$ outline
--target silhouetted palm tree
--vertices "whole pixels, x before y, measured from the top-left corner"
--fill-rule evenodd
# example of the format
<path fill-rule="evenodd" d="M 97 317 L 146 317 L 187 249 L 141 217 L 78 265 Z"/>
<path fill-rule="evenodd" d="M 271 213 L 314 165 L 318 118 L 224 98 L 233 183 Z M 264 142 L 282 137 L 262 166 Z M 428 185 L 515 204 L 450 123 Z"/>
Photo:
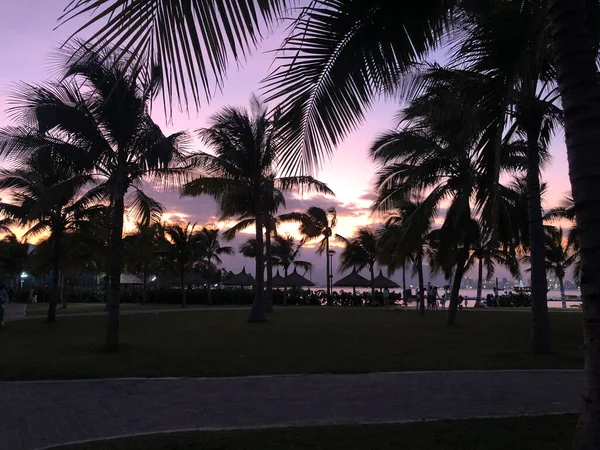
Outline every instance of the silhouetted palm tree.
<path fill-rule="evenodd" d="M 336 239 L 340 240 L 344 245 L 344 249 L 341 254 L 341 258 L 340 270 L 343 271 L 353 268 L 360 270 L 368 268 L 370 274 L 371 290 L 371 300 L 374 305 L 375 297 L 374 270 L 375 264 L 379 262 L 380 247 L 378 245 L 379 233 L 372 229 L 367 227 L 361 227 L 351 239 L 347 239 L 341 235 L 336 235 Z"/>
<path fill-rule="evenodd" d="M 199 153 L 194 156 L 198 177 L 183 186 L 182 194 L 191 196 L 210 195 L 219 202 L 221 219 L 237 217 L 247 218 L 254 217 L 256 248 L 256 275 L 255 298 L 249 319 L 250 322 L 265 322 L 264 309 L 264 271 L 263 228 L 270 228 L 270 216 L 275 209 L 273 204 L 275 193 L 301 189 L 321 193 L 332 194 L 325 184 L 307 176 L 278 177 L 276 163 L 280 155 L 278 145 L 279 141 L 277 117 L 277 112 L 270 116 L 265 106 L 256 99 L 251 98 L 251 111 L 228 107 L 211 117 L 211 126 L 200 130 L 200 135 L 204 142 L 215 152 L 215 156 L 205 153 Z"/>
<path fill-rule="evenodd" d="M 185 228 L 178 224 L 172 224 L 164 227 L 166 239 L 166 256 L 170 261 L 175 272 L 179 276 L 181 295 L 181 307 L 186 308 L 186 293 L 185 276 L 186 270 L 190 269 L 193 263 L 199 261 L 202 257 L 202 238 L 199 232 L 194 230 L 196 225 L 188 222 Z"/>
<path fill-rule="evenodd" d="M 129 271 L 141 274 L 143 285 L 143 290 L 142 303 L 146 304 L 148 300 L 148 278 L 152 273 L 156 273 L 160 261 L 160 257 L 164 252 L 165 243 L 164 238 L 165 232 L 162 225 L 158 222 L 148 224 L 138 222 L 135 231 L 124 237 L 124 256 L 125 266 Z"/>
<path fill-rule="evenodd" d="M 331 275 L 332 269 L 329 262 L 330 244 L 330 239 L 334 236 L 333 231 L 337 224 L 337 216 L 336 209 L 333 207 L 326 209 L 316 206 L 312 206 L 304 213 L 295 212 L 281 215 L 282 219 L 288 221 L 297 221 L 301 224 L 299 230 L 303 238 L 303 243 L 320 239 L 317 249 L 317 253 L 321 255 L 325 254 L 326 261 L 327 299 L 328 304 L 331 304 Z"/>
<path fill-rule="evenodd" d="M 36 118 L 35 128 L 28 126 L 3 130 L 0 148 L 5 158 L 18 158 L 25 154 L 37 153 L 47 150 L 49 140 L 57 153 L 76 162 L 84 172 L 92 175 L 98 183 L 89 193 L 90 197 L 107 200 L 111 210 L 108 272 L 110 283 L 107 299 L 109 309 L 106 348 L 109 352 L 118 350 L 119 298 L 122 263 L 122 236 L 126 197 L 129 201 L 134 220 L 148 222 L 162 213 L 161 206 L 142 191 L 143 180 L 150 179 L 160 183 L 186 173 L 184 154 L 180 151 L 187 141 L 184 132 L 166 136 L 150 117 L 149 106 L 156 94 L 159 81 L 156 70 L 134 73 L 123 63 L 116 63 L 109 49 L 98 54 L 76 44 L 65 51 L 64 80 L 59 84 L 49 84 L 41 86 L 23 85 L 15 100 L 14 115 L 19 119 Z"/>
<path fill-rule="evenodd" d="M 546 270 L 550 273 L 554 274 L 558 280 L 562 303 L 563 308 L 566 308 L 566 299 L 564 285 L 564 279 L 567 273 L 568 269 L 576 263 L 577 259 L 576 249 L 573 248 L 573 244 L 565 237 L 562 228 L 546 227 L 545 256 Z M 531 257 L 528 255 L 522 258 L 529 263 L 531 262 Z"/>
<path fill-rule="evenodd" d="M 47 321 L 54 322 L 56 317 L 56 308 L 59 298 L 60 276 L 65 234 L 75 229 L 77 222 L 82 220 L 94 199 L 86 196 L 79 197 L 82 188 L 93 179 L 90 175 L 80 173 L 67 161 L 55 154 L 43 152 L 35 154 L 29 158 L 26 165 L 19 169 L 5 169 L 0 172 L 0 189 L 8 189 L 12 198 L 12 203 L 0 203 L 0 211 L 20 225 L 30 227 L 22 238 L 26 240 L 50 232 L 49 243 L 53 247 L 50 266 L 52 278 Z"/>
<path fill-rule="evenodd" d="M 279 235 L 275 235 L 274 240 L 273 255 L 275 264 L 283 267 L 284 277 L 284 290 L 283 305 L 287 306 L 287 278 L 290 266 L 298 267 L 308 271 L 312 270 L 312 263 L 298 259 L 302 248 L 302 244 L 296 244 L 294 238 L 289 235 L 285 237 Z"/>
<path fill-rule="evenodd" d="M 199 254 L 201 255 L 201 259 L 206 265 L 208 277 L 207 280 L 207 300 L 209 305 L 212 304 L 211 292 L 212 286 L 212 278 L 213 268 L 221 264 L 220 255 L 230 255 L 234 254 L 234 248 L 227 246 L 221 246 L 219 239 L 219 230 L 203 227 L 198 236 Z"/>

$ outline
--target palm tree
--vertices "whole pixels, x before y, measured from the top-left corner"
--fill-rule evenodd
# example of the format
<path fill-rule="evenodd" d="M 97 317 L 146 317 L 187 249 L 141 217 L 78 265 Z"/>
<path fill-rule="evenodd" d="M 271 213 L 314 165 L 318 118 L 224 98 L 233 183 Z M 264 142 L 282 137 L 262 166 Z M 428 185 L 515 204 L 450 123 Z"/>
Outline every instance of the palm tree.
<path fill-rule="evenodd" d="M 301 189 L 326 194 L 332 194 L 326 185 L 308 176 L 278 177 L 276 163 L 280 156 L 277 112 L 270 116 L 265 106 L 253 97 L 251 101 L 251 112 L 238 108 L 227 107 L 211 118 L 211 127 L 199 130 L 200 137 L 216 154 L 199 153 L 194 156 L 195 163 L 198 173 L 196 179 L 185 184 L 182 189 L 182 195 L 195 196 L 206 194 L 218 200 L 222 220 L 237 217 L 245 218 L 254 217 L 256 248 L 256 274 L 255 297 L 249 318 L 250 322 L 265 322 L 263 297 L 264 285 L 264 273 L 263 228 L 267 227 L 270 235 L 270 220 L 267 220 L 273 210 L 274 193 Z"/>
<path fill-rule="evenodd" d="M 24 154 L 36 153 L 46 149 L 51 140 L 57 153 L 75 161 L 96 179 L 98 184 L 89 194 L 92 198 L 105 199 L 111 208 L 111 217 L 109 247 L 109 272 L 110 287 L 107 297 L 109 308 L 106 347 L 108 351 L 118 351 L 118 340 L 120 277 L 122 266 L 122 239 L 126 197 L 130 204 L 134 220 L 143 222 L 156 221 L 162 211 L 159 205 L 142 191 L 142 180 L 149 179 L 164 182 L 176 176 L 183 176 L 186 172 L 184 154 L 180 151 L 186 142 L 186 133 L 177 133 L 166 137 L 150 117 L 149 106 L 157 92 L 158 80 L 155 70 L 148 72 L 132 72 L 130 67 L 115 61 L 109 49 L 99 54 L 85 47 L 77 46 L 78 51 L 67 50 L 64 77 L 62 83 L 39 86 L 24 85 L 16 97 L 17 106 L 13 108 L 15 116 L 23 119 L 33 117 L 38 120 L 33 130 L 29 127 L 11 128 L 4 131 L 0 147 L 6 157 L 18 158 Z"/>
<path fill-rule="evenodd" d="M 11 232 L 7 232 L 0 242 L 0 261 L 1 273 L 7 275 L 11 280 L 13 285 L 15 298 L 20 300 L 21 294 L 21 285 L 22 281 L 21 277 L 23 273 L 27 268 L 29 264 L 30 254 L 30 244 L 19 239 Z"/>
<path fill-rule="evenodd" d="M 558 280 L 562 303 L 563 308 L 566 308 L 566 299 L 564 287 L 564 279 L 567 273 L 568 269 L 576 263 L 577 256 L 572 243 L 564 235 L 562 228 L 546 227 L 545 256 L 546 270 L 550 273 L 554 274 Z M 522 259 L 530 263 L 532 257 L 528 255 Z"/>
<path fill-rule="evenodd" d="M 271 98 L 286 99 L 283 122 L 290 124 L 287 139 L 292 149 L 306 161 L 305 166 L 317 165 L 322 155 L 330 150 L 363 120 L 365 111 L 385 87 L 397 82 L 407 67 L 436 45 L 446 30 L 454 25 L 462 26 L 462 20 L 447 20 L 461 17 L 459 6 L 466 2 L 435 0 L 420 2 L 398 15 L 396 1 L 336 1 L 318 0 L 302 9 L 284 46 L 279 66 L 271 78 Z M 127 49 L 133 48 L 131 59 L 148 61 L 167 60 L 163 70 L 179 79 L 209 80 L 203 61 L 209 59 L 221 74 L 227 61 L 225 57 L 228 49 L 236 56 L 245 54 L 242 50 L 255 43 L 261 14 L 269 20 L 276 18 L 285 0 L 264 2 L 259 14 L 233 14 L 227 18 L 226 9 L 212 8 L 197 20 L 194 12 L 184 13 L 185 2 L 168 2 L 169 8 L 156 6 L 167 4 L 166 0 L 154 0 L 150 2 L 124 2 L 120 0 L 80 0 L 72 2 L 63 19 L 67 20 L 100 7 L 86 25 L 91 26 L 110 14 L 111 18 L 97 36 L 99 42 L 123 41 Z M 553 53 L 564 112 L 570 170 L 581 235 L 582 263 L 588 280 L 600 279 L 600 267 L 592 263 L 598 238 L 595 228 L 600 209 L 600 200 L 594 197 L 599 188 L 600 155 L 593 150 L 600 139 L 600 129 L 590 130 L 588 124 L 597 122 L 600 109 L 600 93 L 597 72 L 598 38 L 594 24 L 596 4 L 585 0 L 549 0 L 544 2 L 553 40 Z M 587 339 L 592 343 L 586 349 L 586 360 L 598 362 L 588 365 L 586 398 L 574 446 L 575 450 L 593 447 L 600 424 L 600 390 L 592 388 L 599 385 L 600 362 L 593 357 L 600 351 L 600 339 Z M 586 337 L 600 336 L 600 291 L 596 284 L 582 282 Z M 218 36 L 231 29 L 242 30 L 237 34 L 229 33 L 226 48 Z M 191 84 L 193 92 L 208 91 L 208 83 Z M 205 58 L 202 44 L 208 46 L 207 54 L 220 58 Z M 509 20 L 504 22 L 509 27 L 522 29 Z M 186 21 L 172 20 L 173 17 L 186 17 Z M 236 12 L 246 5 L 238 2 Z M 188 11 L 205 11 L 191 6 Z M 168 24 L 151 28 L 153 23 Z M 238 27 L 231 26 L 233 17 Z"/>
<path fill-rule="evenodd" d="M 378 242 L 379 246 L 380 263 L 388 267 L 390 274 L 402 266 L 404 295 L 406 295 L 405 268 L 407 264 L 412 263 L 413 267 L 413 275 L 417 275 L 419 286 L 419 315 L 425 315 L 423 263 L 430 240 L 430 235 L 433 224 L 432 215 L 423 213 L 424 209 L 420 198 L 410 199 L 394 199 L 395 209 L 386 208 L 387 218 L 384 230 Z M 374 203 L 375 211 L 378 203 Z"/>
<path fill-rule="evenodd" d="M 203 227 L 199 234 L 199 254 L 202 255 L 202 260 L 206 263 L 208 276 L 207 293 L 208 305 L 212 304 L 211 294 L 212 282 L 212 268 L 221 264 L 220 255 L 230 255 L 234 254 L 234 248 L 227 246 L 221 246 L 219 240 L 219 230 Z"/>
<path fill-rule="evenodd" d="M 341 261 L 340 270 L 343 271 L 353 268 L 361 270 L 367 267 L 370 273 L 371 291 L 371 300 L 374 305 L 375 301 L 374 266 L 379 260 L 379 254 L 380 248 L 378 245 L 379 233 L 372 229 L 367 227 L 360 227 L 357 231 L 355 236 L 350 240 L 336 234 L 336 238 L 342 242 L 345 247 L 341 254 Z"/>
<path fill-rule="evenodd" d="M 470 81 L 469 85 L 479 83 L 482 79 L 476 75 L 461 73 L 456 77 L 443 78 L 444 83 L 431 85 L 402 112 L 403 126 L 400 130 L 392 130 L 380 136 L 372 146 L 371 156 L 380 167 L 376 182 L 377 198 L 374 206 L 375 210 L 385 213 L 396 208 L 415 195 L 424 198 L 411 214 L 411 219 L 403 228 L 405 232 L 404 245 L 411 246 L 417 242 L 422 250 L 423 238 L 428 234 L 442 204 L 448 202 L 443 227 L 433 236 L 437 249 L 437 256 L 447 277 L 454 270 L 454 279 L 448 319 L 450 325 L 455 321 L 460 285 L 460 279 L 470 263 L 469 256 L 478 235 L 478 227 L 472 218 L 484 211 L 488 198 L 496 194 L 497 186 L 491 186 L 486 182 L 489 175 L 482 160 L 481 144 L 485 131 L 479 116 L 472 114 L 477 111 L 477 96 L 463 84 L 465 78 Z M 523 147 L 520 141 L 505 140 L 501 145 L 500 162 L 501 173 L 518 170 L 523 166 Z M 492 223 L 486 222 L 485 227 L 494 228 Z M 483 219 L 488 221 L 488 214 L 483 214 Z"/>
<path fill-rule="evenodd" d="M 329 264 L 330 240 L 333 236 L 333 230 L 337 224 L 337 216 L 336 209 L 333 207 L 326 209 L 316 206 L 312 206 L 304 213 L 297 213 L 297 212 L 281 215 L 283 219 L 289 221 L 298 221 L 300 224 L 299 231 L 303 237 L 302 244 L 315 240 L 320 239 L 317 249 L 319 255 L 325 254 L 326 259 L 327 301 L 331 305 L 331 273 L 332 269 Z"/>
<path fill-rule="evenodd" d="M 86 196 L 78 198 L 80 191 L 92 178 L 88 175 L 79 173 L 68 161 L 50 153 L 37 153 L 30 157 L 22 168 L 0 170 L 0 189 L 8 189 L 12 197 L 12 203 L 0 203 L 0 210 L 5 215 L 21 225 L 30 227 L 23 237 L 25 240 L 49 232 L 48 244 L 52 247 L 51 266 L 52 281 L 47 321 L 53 323 L 56 319 L 56 307 L 58 302 L 65 234 L 73 230 L 78 222 L 86 215 L 86 210 L 93 200 Z"/>
<path fill-rule="evenodd" d="M 513 276 L 518 276 L 519 272 L 519 267 L 514 248 L 508 245 L 503 245 L 498 241 L 492 238 L 490 234 L 480 231 L 477 240 L 473 246 L 470 258 L 476 259 L 478 267 L 477 290 L 476 304 L 478 305 L 481 301 L 482 296 L 483 274 L 484 266 L 486 270 L 486 275 L 485 279 L 489 281 L 494 275 L 496 263 L 506 267 Z"/>
<path fill-rule="evenodd" d="M 277 234 L 274 238 L 273 257 L 276 264 L 283 267 L 284 277 L 284 290 L 283 305 L 287 306 L 287 278 L 290 266 L 302 268 L 306 271 L 312 270 L 312 263 L 298 259 L 300 255 L 302 244 L 295 244 L 295 241 L 293 237 L 289 235 L 284 237 Z"/>
<path fill-rule="evenodd" d="M 202 238 L 199 232 L 194 231 L 196 224 L 192 224 L 188 222 L 184 228 L 179 224 L 172 224 L 164 227 L 166 239 L 166 254 L 175 271 L 179 277 L 181 294 L 181 307 L 186 308 L 186 295 L 185 274 L 186 270 L 194 263 L 205 256 L 200 253 L 202 249 Z"/>
<path fill-rule="evenodd" d="M 165 232 L 159 221 L 151 224 L 143 223 L 137 223 L 136 228 L 134 232 L 125 236 L 123 240 L 124 246 L 124 257 L 125 265 L 131 271 L 141 273 L 141 277 L 143 282 L 143 290 L 142 303 L 146 304 L 148 300 L 148 279 L 151 273 L 155 273 L 158 267 L 159 257 L 164 247 L 164 238 Z"/>
<path fill-rule="evenodd" d="M 574 271 L 580 280 L 581 276 L 581 267 L 580 250 L 577 225 L 576 220 L 575 207 L 572 195 L 568 195 L 563 201 L 560 206 L 552 209 L 544 215 L 544 220 L 551 220 L 551 221 L 564 219 L 570 222 L 571 226 L 567 237 L 568 245 L 571 249 L 573 253 L 574 263 L 573 261 Z"/>
<path fill-rule="evenodd" d="M 272 254 L 271 243 L 272 239 L 277 233 L 277 226 L 280 221 L 275 215 L 280 207 L 285 204 L 284 194 L 279 189 L 275 189 L 273 179 L 265 183 L 265 210 L 267 211 L 264 216 L 265 232 L 265 252 L 264 250 L 266 264 L 267 276 L 266 282 L 265 313 L 273 312 L 272 291 Z M 223 235 L 227 240 L 233 240 L 237 233 L 255 225 L 255 212 L 247 211 L 247 207 L 240 210 L 237 218 L 239 222 L 224 232 Z M 240 205 L 246 203 L 245 199 L 240 199 L 241 201 L 232 202 Z"/>

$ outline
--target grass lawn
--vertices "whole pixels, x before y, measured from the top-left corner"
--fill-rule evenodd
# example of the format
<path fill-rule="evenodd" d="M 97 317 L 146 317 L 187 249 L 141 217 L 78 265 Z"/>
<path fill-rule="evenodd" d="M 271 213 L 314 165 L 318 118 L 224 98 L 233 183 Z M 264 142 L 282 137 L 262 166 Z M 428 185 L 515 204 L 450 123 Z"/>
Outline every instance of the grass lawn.
<path fill-rule="evenodd" d="M 105 311 L 105 305 L 100 303 L 75 303 L 67 305 L 69 306 L 65 309 L 61 309 L 59 304 L 56 313 L 60 315 L 67 314 L 96 313 Z M 177 309 L 181 306 L 177 304 L 159 304 L 149 303 L 145 305 L 137 303 L 125 303 L 121 304 L 121 311 L 136 311 L 162 309 Z M 26 316 L 42 315 L 46 315 L 48 310 L 48 303 L 27 304 Z M 201 308 L 201 306 L 188 306 L 189 309 Z"/>
<path fill-rule="evenodd" d="M 0 331 L 0 380 L 96 378 L 101 377 L 224 376 L 296 373 L 352 373 L 386 371 L 466 369 L 583 368 L 583 357 L 580 314 L 551 313 L 555 355 L 535 356 L 528 352 L 530 317 L 528 313 L 471 312 L 459 314 L 457 327 L 447 327 L 444 312 L 419 316 L 413 311 L 371 310 L 330 308 L 284 310 L 280 308 L 264 324 L 248 324 L 246 310 L 218 311 L 192 311 L 164 314 L 124 315 L 121 319 L 121 353 L 108 355 L 102 351 L 105 334 L 106 319 L 102 316 L 80 317 L 64 317 L 52 325 L 36 319 L 10 323 L 7 329 Z"/>
<path fill-rule="evenodd" d="M 175 433 L 132 438 L 61 447 L 66 450 L 197 450 L 317 450 L 332 449 L 359 450 L 365 449 L 388 450 L 408 449 L 413 450 L 565 450 L 569 449 L 577 419 L 574 415 L 499 419 L 472 420 L 380 425 L 354 425 L 233 431 Z"/>

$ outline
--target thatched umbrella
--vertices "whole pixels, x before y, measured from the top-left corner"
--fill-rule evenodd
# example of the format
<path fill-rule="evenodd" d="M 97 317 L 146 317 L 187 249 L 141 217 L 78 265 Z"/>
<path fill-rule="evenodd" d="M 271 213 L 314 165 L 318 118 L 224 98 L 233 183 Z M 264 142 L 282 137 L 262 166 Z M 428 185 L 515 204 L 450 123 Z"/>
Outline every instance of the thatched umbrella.
<path fill-rule="evenodd" d="M 280 274 L 278 269 L 276 275 L 272 277 L 272 282 L 273 286 L 281 287 L 285 286 L 285 279 Z"/>
<path fill-rule="evenodd" d="M 315 286 L 313 282 L 302 276 L 302 275 L 298 274 L 295 268 L 294 271 L 285 278 L 285 284 L 293 288 L 306 286 L 307 287 Z"/>
<path fill-rule="evenodd" d="M 365 278 L 358 273 L 355 269 L 348 275 L 339 280 L 332 285 L 335 287 L 353 287 L 353 295 L 356 295 L 356 287 L 370 287 L 371 285 L 370 281 Z"/>
<path fill-rule="evenodd" d="M 233 274 L 229 275 L 226 279 L 222 281 L 222 285 L 239 286 L 252 286 L 256 283 L 253 277 L 245 271 L 245 266 L 239 274 Z"/>
<path fill-rule="evenodd" d="M 397 283 L 383 275 L 381 269 L 380 272 L 378 276 L 373 279 L 375 288 L 389 288 L 387 289 L 394 288 L 398 288 L 400 287 Z"/>

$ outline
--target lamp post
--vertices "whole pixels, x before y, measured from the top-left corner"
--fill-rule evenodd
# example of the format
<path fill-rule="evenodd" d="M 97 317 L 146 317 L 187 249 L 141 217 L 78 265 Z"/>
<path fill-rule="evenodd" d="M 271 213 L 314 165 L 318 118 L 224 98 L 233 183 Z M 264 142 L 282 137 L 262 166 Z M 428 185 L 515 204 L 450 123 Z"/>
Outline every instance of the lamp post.
<path fill-rule="evenodd" d="M 330 297 L 332 293 L 332 289 L 333 281 L 332 283 L 333 275 L 333 256 L 337 253 L 333 250 L 329 250 L 328 253 L 328 262 L 330 270 L 329 271 L 329 278 L 327 281 L 327 289 L 328 297 Z"/>

